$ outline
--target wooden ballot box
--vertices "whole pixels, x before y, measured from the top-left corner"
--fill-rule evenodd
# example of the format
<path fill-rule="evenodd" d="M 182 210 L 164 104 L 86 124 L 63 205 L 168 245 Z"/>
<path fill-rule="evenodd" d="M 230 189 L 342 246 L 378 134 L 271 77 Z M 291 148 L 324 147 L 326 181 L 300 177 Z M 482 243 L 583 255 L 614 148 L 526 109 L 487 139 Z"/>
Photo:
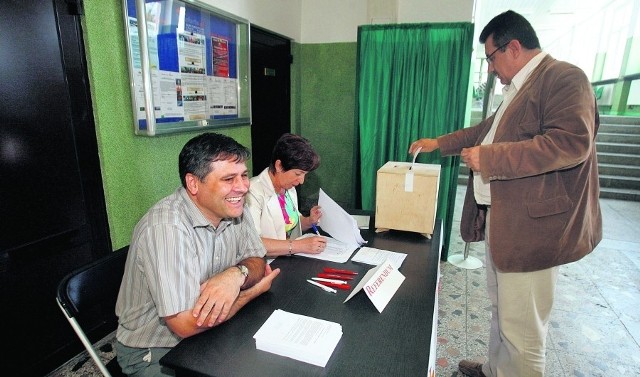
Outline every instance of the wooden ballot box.
<path fill-rule="evenodd" d="M 389 161 L 377 171 L 375 227 L 377 232 L 385 231 L 390 229 L 416 232 L 421 233 L 430 238 L 433 233 L 436 215 L 440 170 L 440 165 L 434 164 L 425 164 Z"/>

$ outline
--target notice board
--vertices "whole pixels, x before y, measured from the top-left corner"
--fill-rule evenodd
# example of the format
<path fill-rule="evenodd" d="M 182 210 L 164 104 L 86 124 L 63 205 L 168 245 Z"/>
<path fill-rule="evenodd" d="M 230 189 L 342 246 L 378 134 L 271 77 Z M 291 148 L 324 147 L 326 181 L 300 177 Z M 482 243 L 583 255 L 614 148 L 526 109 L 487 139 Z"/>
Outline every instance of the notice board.
<path fill-rule="evenodd" d="M 131 92 L 134 120 L 134 131 L 136 135 L 153 136 L 162 134 L 251 124 L 250 92 L 249 23 L 245 20 L 197 1 L 158 0 L 123 0 Z"/>

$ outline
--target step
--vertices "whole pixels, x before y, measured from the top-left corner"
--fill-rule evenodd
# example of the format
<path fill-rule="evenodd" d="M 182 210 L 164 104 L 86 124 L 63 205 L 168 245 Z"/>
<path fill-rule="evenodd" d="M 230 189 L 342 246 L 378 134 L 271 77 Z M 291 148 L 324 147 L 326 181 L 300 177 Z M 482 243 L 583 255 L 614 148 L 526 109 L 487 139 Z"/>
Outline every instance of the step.
<path fill-rule="evenodd" d="M 599 150 L 597 154 L 598 162 L 600 164 L 630 165 L 631 166 L 640 166 L 640 154 L 611 153 L 603 152 Z"/>
<path fill-rule="evenodd" d="M 600 124 L 617 124 L 636 125 L 640 125 L 640 117 L 626 116 L 618 116 L 600 115 Z"/>
<path fill-rule="evenodd" d="M 640 190 L 640 180 L 639 178 L 614 175 L 600 174 L 599 177 L 600 186 L 608 188 L 629 189 Z"/>
<path fill-rule="evenodd" d="M 605 188 L 601 187 L 600 192 L 600 198 L 623 200 L 629 201 L 640 202 L 640 190 L 627 189 Z"/>
<path fill-rule="evenodd" d="M 598 155 L 602 152 L 611 153 L 616 153 L 627 154 L 640 155 L 640 145 L 620 143 L 606 142 L 597 142 L 596 147 Z"/>
<path fill-rule="evenodd" d="M 633 177 L 640 178 L 640 166 L 624 165 L 602 163 L 598 162 L 598 171 L 600 175 L 614 176 L 618 176 Z"/>
<path fill-rule="evenodd" d="M 596 142 L 620 143 L 623 144 L 640 144 L 640 134 L 628 134 L 616 133 L 598 132 L 596 138 Z"/>
<path fill-rule="evenodd" d="M 613 124 L 601 124 L 599 128 L 598 133 L 613 133 L 632 134 L 637 135 L 635 134 L 640 134 L 640 125 Z"/>

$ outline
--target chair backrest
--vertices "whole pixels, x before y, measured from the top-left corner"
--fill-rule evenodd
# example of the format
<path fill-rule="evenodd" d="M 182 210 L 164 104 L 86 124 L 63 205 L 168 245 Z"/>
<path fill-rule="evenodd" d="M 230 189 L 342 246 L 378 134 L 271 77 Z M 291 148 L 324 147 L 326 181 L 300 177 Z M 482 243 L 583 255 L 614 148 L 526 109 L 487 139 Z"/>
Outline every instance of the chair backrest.
<path fill-rule="evenodd" d="M 58 285 L 57 296 L 66 312 L 71 317 L 75 317 L 84 312 L 84 311 L 97 305 L 109 306 L 113 303 L 112 307 L 115 308 L 115 304 L 122 279 L 128 250 L 128 246 L 121 249 L 117 250 L 98 260 L 76 270 L 67 275 Z"/>
<path fill-rule="evenodd" d="M 115 305 L 124 271 L 128 250 L 128 246 L 115 251 L 96 261 L 72 272 L 62 279 L 58 286 L 57 293 L 58 304 L 83 344 L 102 372 L 106 377 L 110 375 L 106 368 L 97 355 L 83 327 L 87 313 L 91 314 L 92 319 L 101 323 L 113 323 L 113 330 L 116 330 L 117 318 L 115 314 Z M 96 318 L 96 308 L 100 308 L 98 318 Z"/>

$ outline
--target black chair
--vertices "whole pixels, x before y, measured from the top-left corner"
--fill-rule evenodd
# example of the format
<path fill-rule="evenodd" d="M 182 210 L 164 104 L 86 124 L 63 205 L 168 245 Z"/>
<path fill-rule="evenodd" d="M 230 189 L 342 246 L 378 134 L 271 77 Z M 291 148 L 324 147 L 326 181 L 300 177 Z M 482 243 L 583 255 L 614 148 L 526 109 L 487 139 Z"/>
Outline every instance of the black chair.
<path fill-rule="evenodd" d="M 113 252 L 97 261 L 76 270 L 64 277 L 57 287 L 57 301 L 62 311 L 93 360 L 100 370 L 105 376 L 123 375 L 115 358 L 105 366 L 96 352 L 87 334 L 100 327 L 105 328 L 111 332 L 117 328 L 117 318 L 115 314 L 115 305 L 123 275 L 128 250 L 128 246 Z"/>

